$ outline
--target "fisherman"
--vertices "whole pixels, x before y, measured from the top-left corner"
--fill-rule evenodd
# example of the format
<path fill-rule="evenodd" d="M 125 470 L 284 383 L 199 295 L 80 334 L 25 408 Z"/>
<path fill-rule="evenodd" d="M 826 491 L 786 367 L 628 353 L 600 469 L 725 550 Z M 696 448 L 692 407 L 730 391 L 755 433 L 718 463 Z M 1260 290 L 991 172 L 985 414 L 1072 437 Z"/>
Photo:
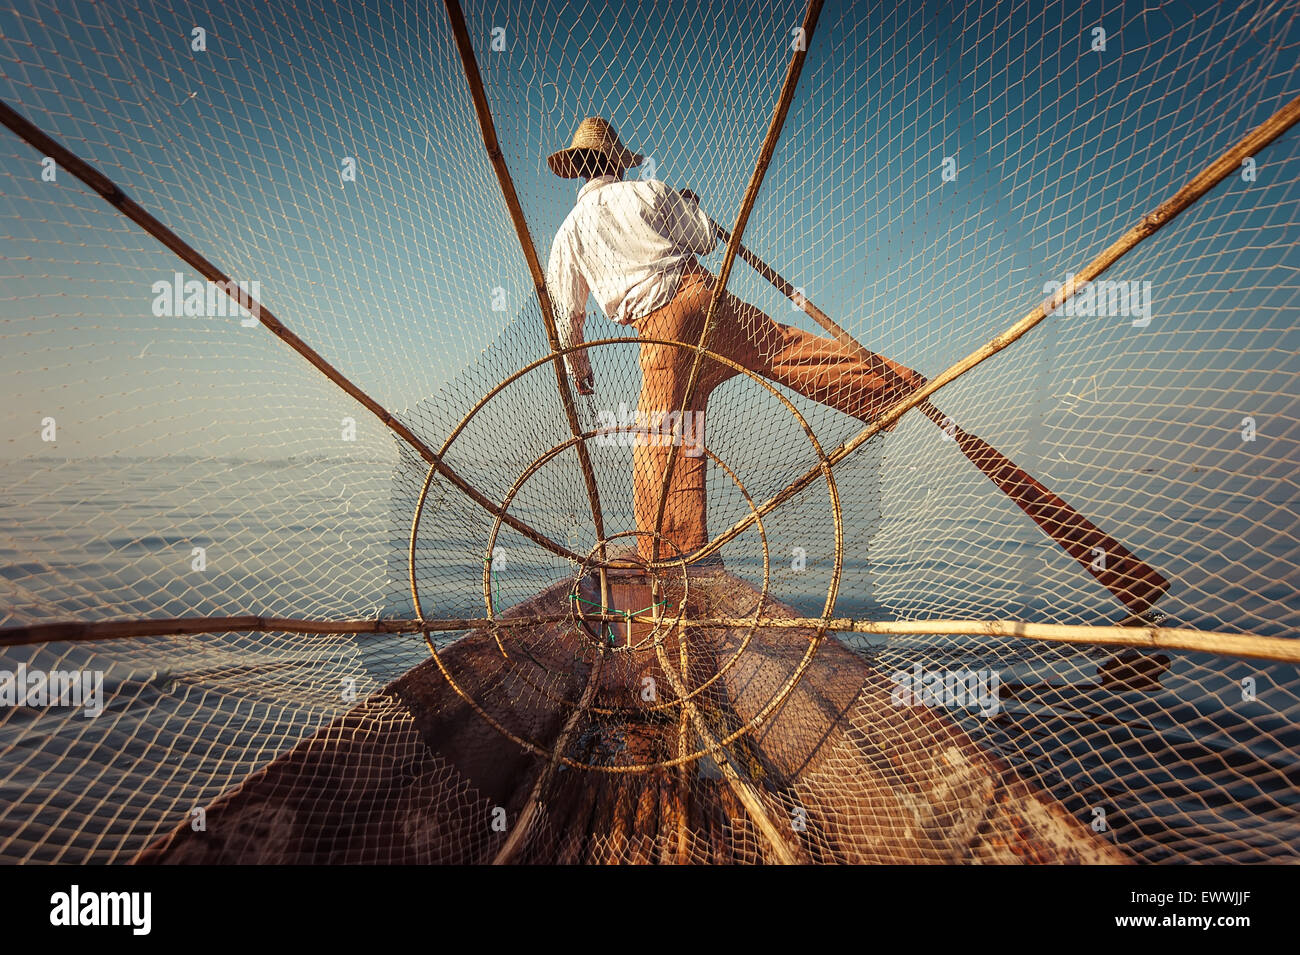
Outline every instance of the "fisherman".
<path fill-rule="evenodd" d="M 694 257 L 711 251 L 718 241 L 711 222 L 700 209 L 698 197 L 654 179 L 623 181 L 623 173 L 645 159 L 624 146 L 608 121 L 592 116 L 581 121 L 569 147 L 548 156 L 548 164 L 557 177 L 586 179 L 553 241 L 547 279 L 562 348 L 582 343 L 589 292 L 609 320 L 636 328 L 639 338 L 677 341 L 693 346 L 699 341 L 716 280 Z M 714 319 L 707 349 L 794 391 L 866 422 L 926 381 L 919 374 L 878 355 L 858 353 L 836 342 L 778 322 L 725 291 Z M 665 419 L 681 425 L 680 413 L 695 355 L 693 348 L 643 343 L 639 357 L 643 378 L 637 420 L 657 436 Z M 669 486 L 663 520 L 662 536 L 687 556 L 709 541 L 706 518 L 706 457 L 679 449 Z M 633 453 L 634 507 L 640 555 L 651 560 L 660 487 L 671 449 L 669 440 L 636 440 Z M 701 422 L 712 390 L 739 371 L 705 358 L 688 415 Z M 587 349 L 566 355 L 566 366 L 579 394 L 592 395 L 595 383 Z M 674 556 L 673 547 L 660 546 L 660 557 Z"/>

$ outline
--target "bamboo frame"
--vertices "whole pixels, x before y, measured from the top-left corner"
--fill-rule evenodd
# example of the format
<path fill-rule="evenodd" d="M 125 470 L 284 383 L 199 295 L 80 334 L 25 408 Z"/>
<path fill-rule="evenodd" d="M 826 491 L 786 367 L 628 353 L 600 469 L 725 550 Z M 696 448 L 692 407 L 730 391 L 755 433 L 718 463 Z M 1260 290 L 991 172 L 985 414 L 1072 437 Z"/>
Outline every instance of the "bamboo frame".
<path fill-rule="evenodd" d="M 495 517 L 496 513 L 490 500 L 451 468 L 406 426 L 282 323 L 266 308 L 231 280 L 229 276 L 121 190 L 112 180 L 44 132 L 4 102 L 0 100 L 0 122 L 41 154 L 51 157 L 120 212 L 210 281 L 220 284 L 225 294 L 258 318 L 260 323 L 400 437 L 455 486 Z M 512 515 L 506 520 L 515 530 L 547 549 L 566 558 L 577 558 L 573 553 Z"/>
<path fill-rule="evenodd" d="M 691 408 L 712 326 L 726 289 L 742 237 L 784 125 L 815 30 L 823 0 L 809 0 L 802 27 L 804 43 L 792 56 L 776 106 L 743 198 L 712 296 L 710 301 L 683 397 L 681 416 L 685 416 Z M 652 553 L 654 560 L 658 560 L 658 538 L 662 533 L 669 486 L 677 458 L 677 445 L 670 447 L 659 491 L 654 529 L 655 541 Z"/>
<path fill-rule="evenodd" d="M 762 609 L 769 598 L 770 570 L 770 548 L 762 520 L 758 517 L 757 524 L 763 557 L 763 582 L 748 626 L 734 653 L 706 680 L 691 691 L 684 699 L 691 699 L 722 678 L 742 657 L 757 631 Z M 576 440 L 585 440 L 602 432 L 596 430 L 565 441 L 549 450 L 527 467 L 504 497 L 503 506 L 508 507 L 519 490 L 529 477 Z M 616 708 L 591 707 L 592 712 L 602 715 L 618 716 L 633 712 L 651 712 L 680 705 L 681 699 L 644 706 Z M 754 504 L 751 495 L 731 468 L 713 452 L 705 448 L 706 455 L 731 478 L 752 510 Z M 629 618 L 617 613 L 589 613 L 584 611 L 582 615 L 585 619 L 645 622 L 644 616 L 634 615 Z M 490 588 L 484 583 L 485 605 L 490 618 L 504 626 L 518 619 L 498 616 L 492 601 Z M 523 680 L 541 695 L 560 705 L 569 705 L 567 701 L 523 675 Z M 492 552 L 499 530 L 497 523 L 490 534 L 487 547 L 488 553 Z M 684 620 L 684 609 L 680 609 L 671 626 L 676 629 Z M 640 534 L 636 530 L 612 536 L 609 540 Z M 652 615 L 657 626 L 663 624 L 658 617 L 658 608 L 654 608 Z M 683 556 L 671 560 L 686 565 L 687 559 Z M 504 656 L 508 656 L 498 636 L 497 643 Z M 638 649 L 644 644 L 643 640 L 630 650 Z M 826 613 L 833 609 L 828 601 Z M 586 560 L 582 567 L 590 566 Z M 618 649 L 609 652 L 625 652 Z"/>
<path fill-rule="evenodd" d="M 582 432 L 565 370 L 557 328 L 544 274 L 513 181 L 497 139 L 494 122 L 470 39 L 463 11 L 458 0 L 445 0 L 445 6 L 475 108 L 487 154 L 501 188 L 503 197 L 534 284 L 549 345 L 551 349 L 558 390 L 572 436 Z M 593 466 L 585 443 L 579 443 L 577 448 L 598 542 L 603 542 L 605 535 L 602 510 Z M 606 589 L 602 571 L 602 595 Z"/>
<path fill-rule="evenodd" d="M 1074 295 L 1079 288 L 1097 278 L 1128 252 L 1161 229 L 1240 167 L 1242 161 L 1270 144 L 1300 120 L 1300 99 L 1299 95 L 1249 133 L 1126 232 L 1079 271 L 1075 278 L 1001 334 L 975 350 L 883 413 L 851 439 L 835 449 L 830 455 L 832 466 L 841 462 L 872 437 L 895 422 L 910 409 L 919 405 L 937 391 L 1018 340 Z M 764 516 L 810 484 L 816 478 L 816 469 L 810 469 L 758 507 Z M 698 553 L 701 557 L 712 553 L 746 529 L 752 518 L 746 517 L 714 538 Z"/>
<path fill-rule="evenodd" d="M 842 574 L 843 556 L 843 518 L 837 483 L 827 457 L 814 431 L 802 414 L 774 385 L 750 369 L 706 349 L 702 353 L 707 357 L 751 379 L 771 394 L 792 414 L 807 437 L 822 466 L 830 499 L 835 542 L 831 584 L 828 591 L 823 613 L 828 620 L 834 607 Z M 448 437 L 442 449 L 443 454 L 473 417 L 496 394 L 531 371 L 550 361 L 551 357 L 543 357 L 530 362 L 504 378 L 469 410 Z M 417 615 L 423 616 L 415 570 L 415 543 L 422 512 L 430 485 L 431 472 L 421 491 L 412 520 L 412 528 L 408 546 L 408 578 Z M 582 342 L 561 350 L 561 355 L 605 345 L 652 344 L 691 348 L 685 343 L 665 339 L 620 337 Z M 521 485 L 533 472 L 570 443 L 593 436 L 596 432 L 573 437 L 545 453 L 529 465 L 508 492 L 499 510 L 505 515 Z M 741 489 L 755 519 L 763 542 L 765 575 L 768 567 L 766 533 L 751 497 L 737 476 L 711 452 L 706 448 L 709 457 L 723 466 Z M 486 609 L 491 616 L 495 613 L 491 600 L 490 575 L 486 565 L 483 584 Z M 487 543 L 487 554 L 491 554 L 501 526 L 499 521 L 494 524 Z M 744 640 L 737 656 L 749 642 L 752 632 Z M 766 575 L 762 599 L 767 597 Z M 688 562 L 703 552 L 685 557 Z M 608 604 L 607 594 L 602 594 L 602 603 Z M 651 566 L 657 569 L 661 564 L 655 561 Z M 585 558 L 577 563 L 582 567 L 586 562 Z M 735 656 L 722 671 L 734 662 Z M 498 639 L 503 655 L 505 651 Z"/>
<path fill-rule="evenodd" d="M 719 742 L 706 733 L 700 736 L 706 746 L 724 746 L 758 726 L 788 695 L 811 662 L 826 633 L 826 629 L 814 623 L 815 634 L 809 641 L 808 648 L 792 673 L 762 709 L 748 722 Z M 740 659 L 758 628 L 759 610 L 767 597 L 767 582 L 768 560 L 766 535 L 760 517 L 757 521 L 762 536 L 764 552 L 764 587 L 747 631 L 736 651 L 712 677 L 688 693 L 677 691 L 678 699 L 643 709 L 662 709 L 673 705 L 688 706 L 693 698 L 722 676 Z M 842 563 L 842 519 L 837 488 L 831 472 L 827 471 L 827 479 L 836 529 L 836 558 L 833 569 L 831 586 L 828 590 L 823 619 L 828 619 L 836 598 Z M 508 507 L 514 496 L 532 474 L 575 441 L 585 440 L 588 434 L 570 438 L 549 450 L 526 468 L 504 498 L 503 507 Z M 787 406 L 807 432 L 819 456 L 824 456 L 821 448 L 806 421 L 794 406 L 768 383 L 754 376 Z M 628 772 L 652 768 L 648 763 L 614 768 L 581 763 L 564 758 L 565 762 L 571 766 L 611 772 Z M 699 750 L 686 754 L 679 748 L 678 758 L 661 765 L 683 765 L 704 755 L 706 750 Z M 488 613 L 494 616 L 489 579 L 489 565 L 485 562 L 484 593 Z M 559 705 L 567 705 L 567 701 L 558 698 L 547 689 L 524 677 L 535 690 Z M 440 660 L 438 666 L 457 691 L 469 702 L 469 697 L 459 689 Z M 501 526 L 497 523 L 490 534 L 487 547 L 490 554 Z M 653 641 L 656 652 L 663 660 L 662 636 Z M 471 701 L 472 705 L 496 728 L 501 728 L 498 722 L 487 717 L 484 711 Z M 686 622 L 680 613 L 674 622 L 674 627 L 682 627 Z M 615 710 L 592 708 L 594 712 L 618 715 Z M 589 617 L 602 620 L 610 618 L 611 614 L 590 614 Z M 629 626 L 632 620 L 646 622 L 644 615 L 626 619 Z M 744 369 L 727 359 L 720 359 L 738 370 Z M 752 499 L 740 484 L 752 509 Z M 517 623 L 519 618 L 509 618 L 510 623 Z M 498 636 L 498 647 L 505 651 Z M 653 609 L 650 622 L 654 622 L 655 615 Z M 513 740 L 517 742 L 517 737 L 507 734 Z M 670 668 L 663 662 L 666 673 Z M 651 338 L 650 343 L 661 343 Z M 712 460 L 720 460 L 711 454 Z M 541 750 L 534 745 L 535 752 Z M 730 473 L 730 469 L 722 465 Z"/>

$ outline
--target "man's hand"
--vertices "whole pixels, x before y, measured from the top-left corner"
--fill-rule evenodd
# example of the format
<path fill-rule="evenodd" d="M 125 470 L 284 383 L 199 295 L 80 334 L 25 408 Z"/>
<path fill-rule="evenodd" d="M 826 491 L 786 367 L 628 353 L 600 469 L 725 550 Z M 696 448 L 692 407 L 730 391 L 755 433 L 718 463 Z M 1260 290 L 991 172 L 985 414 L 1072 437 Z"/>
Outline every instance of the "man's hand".
<path fill-rule="evenodd" d="M 581 395 L 589 395 L 594 393 L 594 375 L 587 352 L 583 351 L 573 352 L 568 356 L 570 375 L 574 382 L 576 391 Z"/>

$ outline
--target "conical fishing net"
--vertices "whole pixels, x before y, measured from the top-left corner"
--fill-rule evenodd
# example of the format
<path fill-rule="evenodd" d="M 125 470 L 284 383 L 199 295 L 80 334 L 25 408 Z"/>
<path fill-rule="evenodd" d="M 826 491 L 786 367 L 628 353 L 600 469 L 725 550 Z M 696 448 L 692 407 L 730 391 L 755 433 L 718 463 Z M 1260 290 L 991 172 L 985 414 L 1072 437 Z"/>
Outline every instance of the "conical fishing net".
<path fill-rule="evenodd" d="M 1300 649 L 1295 642 L 1300 555 L 1300 322 L 1300 12 L 1284 3 L 745 3 L 221 4 L 17 3 L 1 12 L 0 367 L 7 384 L 0 425 L 0 857 L 6 861 L 669 862 L 1256 861 L 1294 859 L 1300 836 Z M 551 273 L 551 247 L 582 186 L 547 166 L 585 117 L 601 116 L 643 161 L 623 177 L 711 219 L 695 322 L 614 324 L 590 298 L 579 337 Z M 562 365 L 586 355 L 596 389 L 581 395 Z M 867 350 L 896 364 L 874 376 Z"/>

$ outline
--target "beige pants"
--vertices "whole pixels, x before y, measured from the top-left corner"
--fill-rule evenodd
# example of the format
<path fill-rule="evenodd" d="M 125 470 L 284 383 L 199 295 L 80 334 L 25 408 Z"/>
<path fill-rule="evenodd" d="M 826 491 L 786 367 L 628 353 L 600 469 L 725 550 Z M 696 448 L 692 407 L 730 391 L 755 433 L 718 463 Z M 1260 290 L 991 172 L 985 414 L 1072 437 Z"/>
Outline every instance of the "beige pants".
<path fill-rule="evenodd" d="M 875 354 L 865 357 L 829 338 L 820 337 L 778 322 L 727 292 L 722 298 L 706 348 L 798 393 L 867 422 L 926 380 L 914 371 Z M 678 449 L 665 506 L 662 535 L 687 556 L 707 542 L 706 501 L 707 456 L 691 456 L 684 445 Z M 672 301 L 633 323 L 640 337 L 678 341 L 694 346 L 699 340 L 716 278 L 702 269 L 684 276 Z M 647 418 L 681 409 L 695 353 L 692 349 L 644 343 L 639 351 L 643 381 L 638 412 Z M 666 440 L 637 442 L 634 448 L 634 509 L 638 531 L 654 532 L 660 486 L 671 449 Z M 712 389 L 740 372 L 705 358 L 690 409 L 702 420 Z M 639 551 L 648 560 L 652 557 L 653 537 L 639 535 Z M 660 545 L 660 558 L 676 556 L 672 546 Z"/>

